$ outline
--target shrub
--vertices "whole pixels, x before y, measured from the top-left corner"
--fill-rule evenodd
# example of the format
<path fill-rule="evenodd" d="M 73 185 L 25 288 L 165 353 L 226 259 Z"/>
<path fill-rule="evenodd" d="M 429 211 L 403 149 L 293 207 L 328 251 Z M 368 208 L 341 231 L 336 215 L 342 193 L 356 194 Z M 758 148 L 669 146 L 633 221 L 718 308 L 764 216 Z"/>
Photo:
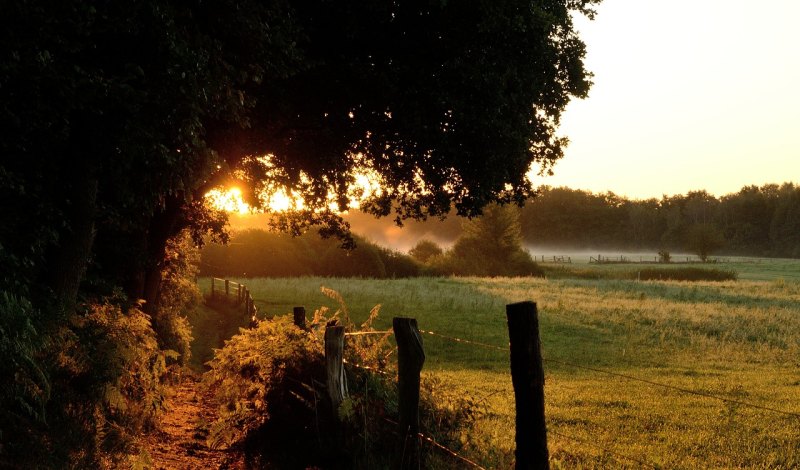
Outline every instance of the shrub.
<path fill-rule="evenodd" d="M 463 232 L 452 248 L 443 254 L 430 256 L 428 263 L 432 272 L 441 275 L 486 276 L 544 276 L 543 272 L 522 247 L 522 239 L 518 208 L 510 205 L 503 206 L 492 205 L 485 208 L 482 216 L 464 223 Z"/>
<path fill-rule="evenodd" d="M 3 291 L 0 295 L 0 355 L 3 359 L 0 363 L 0 377 L 4 377 L 0 384 L 0 467 L 12 467 L 12 463 L 18 463 L 37 454 L 43 446 L 41 433 L 46 422 L 45 406 L 50 397 L 50 380 L 45 366 L 41 360 L 40 354 L 46 343 L 46 339 L 35 327 L 32 320 L 36 315 L 30 303 L 25 299 L 18 298 Z"/>
<path fill-rule="evenodd" d="M 152 425 L 163 400 L 161 384 L 167 353 L 159 350 L 149 317 L 137 308 L 123 310 L 118 304 L 107 301 L 85 305 L 59 326 L 44 332 L 34 324 L 37 316 L 30 303 L 3 293 L 0 297 L 0 353 L 4 358 L 0 371 L 3 378 L 0 388 L 0 467 L 27 468 L 93 468 L 135 465 L 144 459 L 137 441 L 138 435 Z"/>
<path fill-rule="evenodd" d="M 160 349 L 174 351 L 177 355 L 177 362 L 181 365 L 188 364 L 191 354 L 192 331 L 187 317 L 193 313 L 202 302 L 202 295 L 196 283 L 196 277 L 198 272 L 199 250 L 194 246 L 191 238 L 188 233 L 182 233 L 167 243 L 166 256 L 162 273 L 162 281 L 159 298 L 159 308 L 153 320 L 153 327 L 157 335 Z"/>
<path fill-rule="evenodd" d="M 137 308 L 131 308 L 126 311 L 116 304 L 105 302 L 88 305 L 84 313 L 75 315 L 70 322 L 70 326 L 59 333 L 58 348 L 54 366 L 54 399 L 49 403 L 48 411 L 53 429 L 69 430 L 63 434 L 51 429 L 51 433 L 64 441 L 59 443 L 67 450 L 66 460 L 76 467 L 94 467 L 98 465 L 121 465 L 122 461 L 139 458 L 137 436 L 152 426 L 163 401 L 162 378 L 166 370 L 166 354 L 159 349 L 149 316 Z"/>
<path fill-rule="evenodd" d="M 431 240 L 423 239 L 418 242 L 409 252 L 409 255 L 416 260 L 422 263 L 427 263 L 432 258 L 443 254 L 443 251 L 441 247 Z"/>
<path fill-rule="evenodd" d="M 233 234 L 231 245 L 224 246 L 213 244 L 206 245 L 201 252 L 201 274 L 214 276 L 279 277 L 312 275 L 349 277 L 358 276 L 381 278 L 418 276 L 422 268 L 408 255 L 381 247 L 361 237 L 355 236 L 356 248 L 348 251 L 341 248 L 339 240 L 323 239 L 315 232 L 295 237 L 288 235 L 252 229 Z"/>
<path fill-rule="evenodd" d="M 725 245 L 725 240 L 720 230 L 712 224 L 694 224 L 687 229 L 685 235 L 685 247 L 690 251 L 696 254 L 704 262 L 708 261 L 708 256 Z"/>
<path fill-rule="evenodd" d="M 28 325 L 24 327 L 25 334 L 16 336 L 17 348 L 27 342 L 27 351 L 34 344 L 36 353 L 25 360 L 27 366 L 17 371 L 15 382 L 5 384 L 3 399 L 8 398 L 7 391 L 13 393 L 13 403 L 3 411 L 16 415 L 13 421 L 3 420 L 3 438 L 9 438 L 0 455 L 0 466 L 7 465 L 16 468 L 101 468 L 136 465 L 146 459 L 138 447 L 137 436 L 151 425 L 162 403 L 161 378 L 165 369 L 164 355 L 158 348 L 148 316 L 136 308 L 123 312 L 119 306 L 106 302 L 83 306 L 82 312 L 71 315 L 61 327 L 49 333 L 43 345 L 36 345 L 23 338 L 34 331 Z M 5 425 L 20 425 L 20 417 L 31 426 L 17 428 L 15 434 Z M 21 404 L 28 408 L 25 414 L 17 413 Z M 35 368 L 34 381 L 26 376 Z"/>
<path fill-rule="evenodd" d="M 218 422 L 213 425 L 210 440 L 213 446 L 243 446 L 254 464 L 282 468 L 387 468 L 401 458 L 396 426 L 398 405 L 393 366 L 389 361 L 395 350 L 389 342 L 390 334 L 374 334 L 349 337 L 345 351 L 349 395 L 337 410 L 332 410 L 324 384 L 323 338 L 326 325 L 336 320 L 348 330 L 373 331 L 372 324 L 379 314 L 380 305 L 373 308 L 367 320 L 358 327 L 351 321 L 346 305 L 338 292 L 322 287 L 322 293 L 338 302 L 339 308 L 332 312 L 324 307 L 316 311 L 307 331 L 296 328 L 288 315 L 261 322 L 254 329 L 243 329 L 218 351 L 206 376 L 207 383 L 214 388 L 222 406 L 222 414 Z M 470 444 L 466 430 L 482 411 L 476 400 L 459 393 L 447 393 L 438 381 L 422 380 L 420 414 L 423 428 L 442 444 L 458 449 Z M 434 463 L 438 457 L 428 453 L 422 457 Z"/>
<path fill-rule="evenodd" d="M 228 447 L 236 444 L 245 446 L 252 453 L 260 453 L 289 458 L 296 452 L 301 455 L 305 450 L 298 448 L 298 442 L 313 442 L 315 435 L 313 429 L 315 405 L 320 399 L 315 389 L 314 381 L 321 378 L 323 363 L 321 349 L 307 333 L 294 325 L 287 316 L 261 322 L 253 329 L 241 329 L 239 334 L 232 337 L 209 363 L 211 369 L 206 376 L 207 383 L 213 386 L 221 406 L 219 420 L 212 426 L 209 440 L 211 447 Z"/>

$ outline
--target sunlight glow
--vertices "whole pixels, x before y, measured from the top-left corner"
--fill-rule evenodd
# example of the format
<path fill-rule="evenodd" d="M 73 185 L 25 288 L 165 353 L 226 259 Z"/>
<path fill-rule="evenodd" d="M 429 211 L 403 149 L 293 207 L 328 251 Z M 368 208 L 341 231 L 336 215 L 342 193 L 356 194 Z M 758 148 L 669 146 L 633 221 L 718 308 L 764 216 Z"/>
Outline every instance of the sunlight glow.
<path fill-rule="evenodd" d="M 212 207 L 219 210 L 223 210 L 227 212 L 237 213 L 241 215 L 247 214 L 251 212 L 250 206 L 243 201 L 241 190 L 237 186 L 226 190 L 214 189 L 208 192 L 205 196 L 207 203 Z"/>
<path fill-rule="evenodd" d="M 379 176 L 376 172 L 362 168 L 354 176 L 354 183 L 347 190 L 348 201 L 346 210 L 359 208 L 362 201 L 379 196 L 383 193 Z M 288 192 L 284 187 L 276 187 L 263 191 L 258 198 L 264 202 L 268 212 L 275 212 L 298 211 L 307 208 L 302 194 L 296 191 Z M 209 191 L 206 195 L 206 201 L 212 208 L 242 215 L 252 213 L 256 211 L 243 200 L 241 190 L 236 187 L 226 189 L 216 189 Z M 327 208 L 335 212 L 339 211 L 335 195 L 332 191 L 327 198 Z"/>

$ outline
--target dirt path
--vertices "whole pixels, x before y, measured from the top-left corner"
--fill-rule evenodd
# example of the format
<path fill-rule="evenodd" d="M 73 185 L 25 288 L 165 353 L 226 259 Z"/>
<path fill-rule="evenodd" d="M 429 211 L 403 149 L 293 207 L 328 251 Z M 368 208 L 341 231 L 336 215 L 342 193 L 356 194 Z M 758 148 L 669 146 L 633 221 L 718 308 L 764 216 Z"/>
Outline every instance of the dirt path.
<path fill-rule="evenodd" d="M 225 469 L 238 470 L 246 468 L 242 456 L 231 451 L 211 449 L 205 444 L 209 426 L 216 419 L 216 411 L 209 391 L 199 383 L 197 377 L 185 376 L 180 383 L 172 387 L 165 404 L 166 409 L 162 415 L 157 430 L 145 437 L 145 446 L 151 457 L 154 470 L 215 469 Z"/>

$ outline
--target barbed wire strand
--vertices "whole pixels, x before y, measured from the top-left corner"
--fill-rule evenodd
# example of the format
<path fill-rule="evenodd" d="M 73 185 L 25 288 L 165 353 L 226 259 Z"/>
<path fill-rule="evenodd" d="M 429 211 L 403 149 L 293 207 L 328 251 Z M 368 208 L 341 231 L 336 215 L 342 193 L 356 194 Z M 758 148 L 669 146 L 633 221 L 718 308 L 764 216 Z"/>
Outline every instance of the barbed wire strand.
<path fill-rule="evenodd" d="M 543 358 L 543 361 L 575 368 L 604 374 L 668 389 L 684 393 L 702 397 L 715 399 L 730 403 L 776 413 L 796 418 L 800 418 L 800 413 L 769 407 L 731 398 L 723 397 L 712 394 L 641 378 L 630 375 L 593 367 L 580 365 L 557 359 Z M 443 335 L 425 330 L 419 330 L 422 332 L 460 343 L 469 344 L 492 349 L 507 351 L 510 349 L 490 344 Z"/>
<path fill-rule="evenodd" d="M 657 470 L 661 468 L 660 467 L 651 463 L 643 461 L 639 459 L 608 449 L 597 444 L 547 428 L 547 433 L 567 439 L 599 450 L 613 456 L 618 459 L 621 458 L 629 460 L 643 466 Z"/>
<path fill-rule="evenodd" d="M 433 439 L 419 432 L 417 434 L 419 438 L 423 439 L 430 443 L 437 448 L 445 452 L 449 455 L 458 459 L 478 469 L 487 470 L 486 468 L 475 462 L 466 457 L 462 456 L 453 450 L 437 442 Z M 394 426 L 398 426 L 400 424 L 388 418 L 383 417 L 384 420 Z M 399 435 L 396 431 L 392 431 L 394 434 Z"/>
<path fill-rule="evenodd" d="M 345 359 L 343 359 L 343 363 L 356 368 L 372 371 L 383 375 L 389 376 L 394 375 L 386 371 L 383 371 L 374 367 L 362 365 L 361 364 L 353 363 Z"/>
<path fill-rule="evenodd" d="M 475 345 L 480 346 L 485 348 L 494 349 L 502 351 L 507 351 L 510 349 L 498 346 L 465 339 L 444 335 L 429 330 L 425 330 L 419 329 L 420 333 L 422 333 L 447 339 L 455 342 Z"/>
<path fill-rule="evenodd" d="M 352 336 L 373 335 L 389 335 L 393 334 L 393 330 L 386 330 L 384 331 L 363 331 L 345 332 L 345 336 Z"/>

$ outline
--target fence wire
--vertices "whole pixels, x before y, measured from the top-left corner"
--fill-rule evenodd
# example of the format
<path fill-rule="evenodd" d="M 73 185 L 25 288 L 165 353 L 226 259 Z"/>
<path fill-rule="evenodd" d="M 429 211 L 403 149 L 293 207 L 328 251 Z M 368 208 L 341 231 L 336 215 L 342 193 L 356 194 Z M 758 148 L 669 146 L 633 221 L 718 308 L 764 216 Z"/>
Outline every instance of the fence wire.
<path fill-rule="evenodd" d="M 419 329 L 420 333 L 426 334 L 443 338 L 452 341 L 465 344 L 469 344 L 491 349 L 503 351 L 507 351 L 510 349 L 507 347 L 502 347 L 485 343 L 454 337 L 441 334 L 429 330 L 425 330 Z"/>
<path fill-rule="evenodd" d="M 348 365 L 359 369 L 371 371 L 383 375 L 388 376 L 395 375 L 389 372 L 384 371 L 374 367 L 364 365 L 351 362 L 343 358 L 343 363 Z"/>
<path fill-rule="evenodd" d="M 796 418 L 800 418 L 800 413 L 784 410 L 725 397 L 681 387 L 645 379 L 627 374 L 615 372 L 599 368 L 581 365 L 558 359 L 543 358 L 542 361 L 595 372 L 663 388 L 702 397 L 716 399 L 721 401 L 761 410 L 768 411 Z M 440 334 L 430 331 L 424 330 L 420 330 L 420 332 L 439 337 L 458 343 L 467 344 L 496 350 L 509 351 L 508 347 L 504 348 L 499 346 Z"/>
<path fill-rule="evenodd" d="M 429 443 L 438 449 L 459 460 L 475 468 L 483 470 L 487 470 L 486 468 L 466 457 L 459 454 L 455 451 L 437 442 L 430 437 L 418 432 L 417 436 Z M 384 420 L 395 427 L 399 427 L 399 423 L 383 416 Z M 392 431 L 397 435 L 399 435 L 396 431 Z"/>
<path fill-rule="evenodd" d="M 345 336 L 352 336 L 373 335 L 391 335 L 394 333 L 393 330 L 385 330 L 383 331 L 363 331 L 345 332 Z"/>

